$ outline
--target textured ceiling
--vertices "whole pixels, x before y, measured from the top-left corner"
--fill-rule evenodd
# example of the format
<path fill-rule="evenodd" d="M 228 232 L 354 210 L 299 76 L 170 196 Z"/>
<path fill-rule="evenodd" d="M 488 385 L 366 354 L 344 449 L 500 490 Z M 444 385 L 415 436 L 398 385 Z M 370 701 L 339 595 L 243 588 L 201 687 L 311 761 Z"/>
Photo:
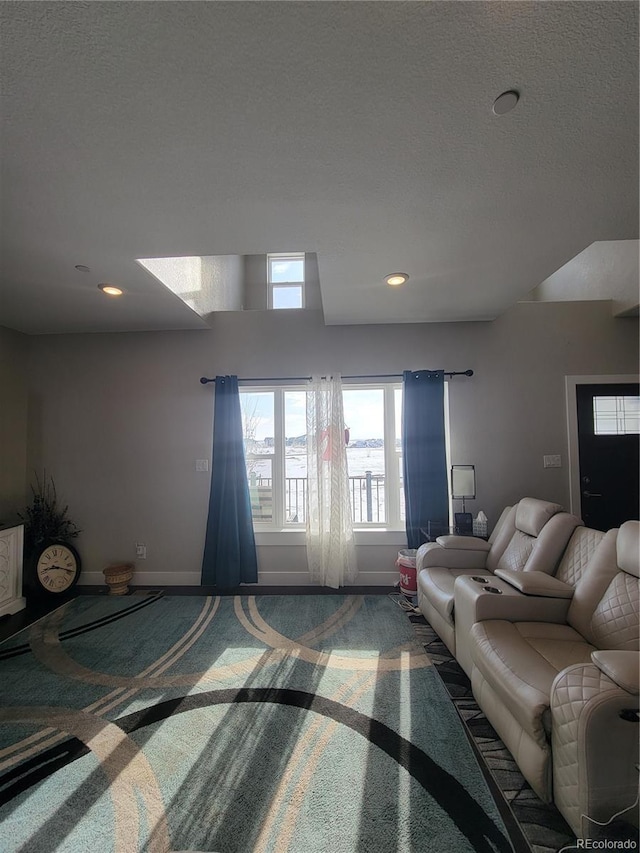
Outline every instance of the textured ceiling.
<path fill-rule="evenodd" d="M 634 2 L 215 2 L 3 3 L 1 7 L 2 148 L 0 324 L 31 333 L 203 327 L 205 322 L 134 261 L 138 258 L 302 251 L 317 252 L 325 322 L 334 324 L 470 320 L 496 317 L 595 241 L 638 239 L 638 4 Z M 490 111 L 496 95 L 513 87 L 522 94 L 516 110 L 499 118 Z M 107 300 L 95 286 L 109 280 L 127 290 L 120 300 Z M 387 288 L 382 276 L 398 269 L 411 275 L 404 288 Z M 75 263 L 90 266 L 91 273 L 77 273 Z"/>

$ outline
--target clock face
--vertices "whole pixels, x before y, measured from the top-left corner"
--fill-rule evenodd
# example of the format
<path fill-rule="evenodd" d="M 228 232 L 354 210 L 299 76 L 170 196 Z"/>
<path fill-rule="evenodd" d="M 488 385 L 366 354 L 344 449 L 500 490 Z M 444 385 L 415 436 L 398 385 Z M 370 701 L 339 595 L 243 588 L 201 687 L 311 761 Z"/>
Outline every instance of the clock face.
<path fill-rule="evenodd" d="M 77 580 L 80 568 L 79 558 L 74 549 L 67 545 L 60 543 L 52 543 L 44 548 L 37 559 L 36 568 L 36 575 L 41 588 L 51 593 L 61 593 L 69 589 Z"/>

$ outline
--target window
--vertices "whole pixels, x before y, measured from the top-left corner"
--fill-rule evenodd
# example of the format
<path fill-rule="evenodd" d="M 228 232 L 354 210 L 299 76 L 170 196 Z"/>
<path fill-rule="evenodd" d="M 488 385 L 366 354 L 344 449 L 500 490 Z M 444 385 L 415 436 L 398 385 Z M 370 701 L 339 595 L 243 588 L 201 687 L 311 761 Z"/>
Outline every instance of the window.
<path fill-rule="evenodd" d="M 306 390 L 302 387 L 240 388 L 240 394 L 245 452 L 254 525 L 257 530 L 303 527 L 306 522 L 307 474 L 306 447 Z M 354 525 L 358 527 L 382 527 L 401 530 L 404 526 L 404 498 L 402 484 L 402 460 L 400 424 L 402 403 L 402 387 L 398 384 L 373 384 L 369 385 L 346 385 L 343 390 L 349 481 Z"/>
<path fill-rule="evenodd" d="M 636 434 L 640 433 L 640 397 L 634 396 L 597 396 L 593 398 L 594 435 L 617 435 Z"/>
<path fill-rule="evenodd" d="M 304 308 L 305 258 L 304 253 L 291 253 L 289 254 L 267 254 L 267 273 L 269 292 L 269 308 L 274 309 Z"/>

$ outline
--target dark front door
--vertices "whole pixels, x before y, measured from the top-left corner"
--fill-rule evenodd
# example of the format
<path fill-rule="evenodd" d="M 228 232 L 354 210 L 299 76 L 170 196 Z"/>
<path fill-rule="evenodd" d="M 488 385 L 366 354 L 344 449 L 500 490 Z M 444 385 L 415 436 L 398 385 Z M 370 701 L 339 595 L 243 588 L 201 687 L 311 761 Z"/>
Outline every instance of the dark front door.
<path fill-rule="evenodd" d="M 577 385 L 578 444 L 582 517 L 586 526 L 602 530 L 617 527 L 626 520 L 639 518 L 639 448 L 640 434 L 639 385 L 635 383 L 587 385 Z"/>

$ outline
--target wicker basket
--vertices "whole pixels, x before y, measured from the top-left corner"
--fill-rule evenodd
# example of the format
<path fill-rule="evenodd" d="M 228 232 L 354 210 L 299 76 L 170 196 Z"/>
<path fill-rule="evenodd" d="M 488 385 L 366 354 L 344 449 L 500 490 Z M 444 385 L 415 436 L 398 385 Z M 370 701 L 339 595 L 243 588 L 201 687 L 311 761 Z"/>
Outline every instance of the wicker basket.
<path fill-rule="evenodd" d="M 109 595 L 126 595 L 128 592 L 128 585 L 133 575 L 134 565 L 131 563 L 120 563 L 109 566 L 103 570 L 106 582 L 109 588 Z"/>

